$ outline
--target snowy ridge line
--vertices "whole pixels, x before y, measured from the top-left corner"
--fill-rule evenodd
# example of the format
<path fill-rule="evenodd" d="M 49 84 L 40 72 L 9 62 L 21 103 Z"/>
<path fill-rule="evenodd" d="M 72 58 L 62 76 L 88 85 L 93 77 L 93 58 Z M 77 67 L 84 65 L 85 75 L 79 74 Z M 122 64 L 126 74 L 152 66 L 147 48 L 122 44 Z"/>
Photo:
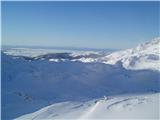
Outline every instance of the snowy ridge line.
<path fill-rule="evenodd" d="M 2 50 L 5 54 L 15 56 L 20 56 L 31 57 L 35 57 L 48 54 L 61 53 L 72 53 L 73 56 L 82 55 L 88 55 L 92 53 L 92 54 L 96 54 L 100 52 L 98 51 L 85 51 L 69 50 L 64 50 L 50 49 L 34 48 L 21 48 L 23 49 L 15 48 L 7 48 L 9 49 Z"/>
<path fill-rule="evenodd" d="M 19 57 L 23 57 L 26 60 L 47 60 L 51 62 L 55 62 L 72 61 L 77 61 L 87 63 L 98 63 L 111 64 L 113 65 L 121 63 L 124 68 L 134 70 L 146 69 L 150 69 L 160 71 L 160 37 L 154 39 L 149 42 L 144 43 L 139 45 L 135 48 L 119 51 L 111 53 L 109 52 L 105 52 L 85 51 L 60 51 L 53 50 L 35 49 L 11 49 L 3 51 L 5 54 Z"/>
<path fill-rule="evenodd" d="M 160 37 L 156 37 L 158 38 L 155 38 L 150 41 L 139 45 L 135 48 L 130 49 L 116 52 L 114 52 L 98 60 L 106 64 L 113 64 L 113 65 L 119 62 L 121 62 L 124 68 L 129 69 L 137 70 L 140 69 L 149 69 L 156 70 L 160 71 Z"/>

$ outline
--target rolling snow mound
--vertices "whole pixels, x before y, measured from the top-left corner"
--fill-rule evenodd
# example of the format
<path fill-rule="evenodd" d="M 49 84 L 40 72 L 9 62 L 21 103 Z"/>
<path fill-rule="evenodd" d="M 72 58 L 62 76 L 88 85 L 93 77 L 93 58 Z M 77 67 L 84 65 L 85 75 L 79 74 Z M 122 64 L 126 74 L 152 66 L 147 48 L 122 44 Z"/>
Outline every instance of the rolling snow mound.
<path fill-rule="evenodd" d="M 131 95 L 123 96 L 114 96 L 106 98 L 99 99 L 97 100 L 93 100 L 85 102 L 66 102 L 54 104 L 41 109 L 41 110 L 35 112 L 30 114 L 24 115 L 14 120 L 45 120 L 59 120 L 57 119 L 64 120 L 78 120 L 105 119 L 153 119 L 158 120 L 159 118 L 159 106 L 157 106 L 159 103 L 159 94 L 151 94 L 149 95 L 139 95 L 129 96 Z"/>

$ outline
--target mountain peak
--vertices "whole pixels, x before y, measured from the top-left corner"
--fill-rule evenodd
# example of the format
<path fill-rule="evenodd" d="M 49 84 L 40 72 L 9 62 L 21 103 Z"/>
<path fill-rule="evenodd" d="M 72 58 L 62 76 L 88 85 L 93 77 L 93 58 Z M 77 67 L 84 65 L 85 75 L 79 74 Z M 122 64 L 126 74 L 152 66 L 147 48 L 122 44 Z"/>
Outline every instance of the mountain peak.
<path fill-rule="evenodd" d="M 137 46 L 136 48 L 126 50 L 115 52 L 109 55 L 104 57 L 103 59 L 103 63 L 110 64 L 115 64 L 119 61 L 121 61 L 123 65 L 124 68 L 129 69 L 148 69 L 159 70 L 159 66 L 156 64 L 159 64 L 159 56 L 160 52 L 159 48 L 160 44 L 160 37 L 157 37 L 148 42 L 146 42 Z"/>
<path fill-rule="evenodd" d="M 160 44 L 160 37 L 159 37 L 152 39 L 152 40 L 141 44 L 136 47 L 137 50 L 144 50 L 150 48 L 148 47 L 153 47 L 158 48 Z"/>

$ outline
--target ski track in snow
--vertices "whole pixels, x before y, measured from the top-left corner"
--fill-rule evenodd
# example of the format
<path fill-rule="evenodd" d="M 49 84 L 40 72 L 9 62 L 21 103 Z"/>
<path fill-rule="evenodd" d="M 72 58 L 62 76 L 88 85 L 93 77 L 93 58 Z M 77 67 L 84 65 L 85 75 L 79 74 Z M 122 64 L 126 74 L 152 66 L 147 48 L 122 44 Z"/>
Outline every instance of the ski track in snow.
<path fill-rule="evenodd" d="M 91 116 L 96 109 L 100 103 L 101 102 L 98 102 L 90 108 L 88 109 L 90 110 L 85 111 L 83 115 L 79 117 L 81 118 L 77 119 L 80 120 L 86 119 Z"/>

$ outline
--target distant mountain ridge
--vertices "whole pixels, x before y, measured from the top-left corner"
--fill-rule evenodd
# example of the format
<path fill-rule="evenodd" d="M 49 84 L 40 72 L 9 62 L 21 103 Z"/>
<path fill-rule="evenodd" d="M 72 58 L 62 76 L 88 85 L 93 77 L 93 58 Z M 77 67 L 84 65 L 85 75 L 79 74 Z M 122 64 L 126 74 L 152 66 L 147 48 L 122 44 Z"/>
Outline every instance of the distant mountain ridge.
<path fill-rule="evenodd" d="M 154 39 L 149 42 L 144 43 L 137 46 L 136 48 L 125 50 L 112 53 L 111 54 L 101 58 L 98 60 L 100 61 L 107 64 L 115 64 L 119 61 L 121 61 L 124 68 L 129 69 L 146 69 L 159 70 L 160 62 L 160 37 Z"/>
<path fill-rule="evenodd" d="M 146 42 L 137 46 L 137 47 L 125 50 L 112 52 L 110 51 L 83 51 L 61 50 L 63 51 L 49 49 L 45 50 L 46 49 L 39 49 L 21 48 L 17 48 L 6 50 L 4 52 L 5 54 L 12 55 L 18 57 L 24 57 L 24 59 L 29 60 L 46 60 L 54 62 L 71 61 L 78 61 L 86 63 L 93 63 L 91 62 L 98 63 L 112 64 L 113 65 L 118 63 L 122 63 L 122 66 L 127 69 L 134 69 L 132 70 L 141 69 L 145 69 L 160 70 L 159 68 L 160 64 L 160 47 L 159 49 L 160 43 L 160 37 L 157 37 L 148 42 Z"/>

